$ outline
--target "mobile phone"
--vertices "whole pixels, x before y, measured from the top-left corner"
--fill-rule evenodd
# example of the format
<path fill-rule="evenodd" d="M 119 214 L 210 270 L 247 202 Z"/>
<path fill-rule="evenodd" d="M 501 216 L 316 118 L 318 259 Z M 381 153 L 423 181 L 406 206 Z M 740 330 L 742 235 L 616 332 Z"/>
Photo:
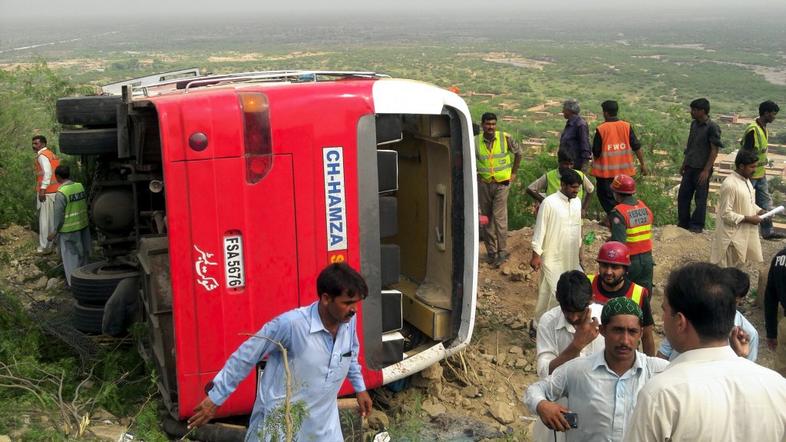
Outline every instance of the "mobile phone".
<path fill-rule="evenodd" d="M 562 413 L 570 426 L 570 428 L 574 429 L 578 428 L 578 417 L 577 413 L 569 412 Z"/>

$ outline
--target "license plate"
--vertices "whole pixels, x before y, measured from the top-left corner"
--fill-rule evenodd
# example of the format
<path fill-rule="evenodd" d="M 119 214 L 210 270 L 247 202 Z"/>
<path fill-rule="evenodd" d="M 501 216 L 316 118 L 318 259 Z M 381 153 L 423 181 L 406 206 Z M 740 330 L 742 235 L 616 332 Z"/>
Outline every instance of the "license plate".
<path fill-rule="evenodd" d="M 237 289 L 245 287 L 244 263 L 242 239 L 242 235 L 230 235 L 224 237 L 224 254 L 226 283 L 226 287 Z"/>

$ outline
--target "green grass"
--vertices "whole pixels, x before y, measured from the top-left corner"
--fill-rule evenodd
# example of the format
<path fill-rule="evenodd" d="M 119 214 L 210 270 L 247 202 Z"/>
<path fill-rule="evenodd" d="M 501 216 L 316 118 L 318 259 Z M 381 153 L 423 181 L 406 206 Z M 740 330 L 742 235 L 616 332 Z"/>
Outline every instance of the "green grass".
<path fill-rule="evenodd" d="M 160 401 L 154 400 L 143 405 L 136 416 L 136 419 L 129 429 L 129 432 L 133 434 L 137 439 L 147 442 L 168 442 L 169 438 L 162 432 L 159 422 L 159 410 L 164 406 Z"/>
<path fill-rule="evenodd" d="M 157 395 L 152 376 L 134 347 L 126 344 L 101 347 L 94 359 L 83 365 L 77 355 L 58 338 L 47 335 L 25 311 L 18 301 L 19 294 L 5 289 L 0 291 L 3 300 L 0 305 L 0 360 L 3 364 L 0 373 L 0 412 L 0 434 L 17 433 L 22 440 L 70 440 L 75 434 L 75 422 L 61 412 L 63 405 L 74 406 L 78 416 L 89 416 L 100 408 L 120 417 L 139 414 L 134 427 L 137 432 L 149 435 L 143 440 L 153 440 L 154 435 L 164 436 L 158 428 L 155 401 L 148 400 Z"/>
<path fill-rule="evenodd" d="M 416 392 L 410 407 L 398 410 L 390 420 L 390 424 L 388 431 L 392 441 L 403 442 L 417 442 L 423 439 L 422 433 L 426 426 L 426 421 L 422 414 L 423 412 L 421 407 L 422 401 L 421 393 Z"/>

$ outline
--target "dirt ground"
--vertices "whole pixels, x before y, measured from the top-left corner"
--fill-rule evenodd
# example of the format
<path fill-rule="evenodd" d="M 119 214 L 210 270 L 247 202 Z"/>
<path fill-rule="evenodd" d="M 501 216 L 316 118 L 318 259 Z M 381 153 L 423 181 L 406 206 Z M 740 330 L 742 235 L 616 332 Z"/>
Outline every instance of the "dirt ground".
<path fill-rule="evenodd" d="M 12 225 L 5 228 L 0 228 L 0 287 L 7 287 L 19 290 L 23 295 L 20 299 L 24 306 L 36 301 L 44 301 L 50 299 L 54 296 L 68 296 L 65 287 L 65 281 L 62 275 L 62 270 L 53 269 L 60 265 L 58 256 L 54 253 L 47 255 L 37 255 L 35 251 L 37 240 L 37 233 L 16 225 Z"/>
<path fill-rule="evenodd" d="M 394 440 L 507 440 L 526 441 L 534 418 L 520 400 L 527 386 L 537 380 L 534 344 L 529 340 L 527 327 L 536 303 L 538 275 L 529 269 L 531 227 L 509 233 L 510 260 L 501 268 L 495 269 L 484 263 L 480 264 L 476 318 L 472 342 L 467 350 L 410 378 L 409 386 L 396 394 L 383 387 L 374 393 L 375 410 L 368 422 L 372 429 L 390 428 Z M 10 226 L 0 230 L 0 287 L 13 288 L 22 293 L 22 302 L 28 306 L 37 302 L 70 297 L 58 272 L 40 270 L 58 266 L 57 255 L 40 256 L 35 254 L 35 233 L 18 226 Z M 708 260 L 712 232 L 693 234 L 672 225 L 654 229 L 654 256 L 656 263 L 652 304 L 656 323 L 656 342 L 662 338 L 661 309 L 663 287 L 671 269 L 686 262 Z M 747 318 L 756 326 L 760 333 L 759 364 L 772 367 L 772 355 L 764 343 L 763 312 L 759 302 L 766 282 L 757 275 L 765 275 L 770 258 L 786 245 L 786 241 L 762 241 L 765 261 L 760 267 L 750 269 L 752 293 L 742 309 Z M 595 257 L 598 249 L 608 235 L 608 231 L 592 221 L 585 221 L 582 233 L 595 232 L 595 243 L 584 247 L 582 260 L 588 271 L 596 271 Z M 102 422 L 123 420 L 109 416 Z"/>
<path fill-rule="evenodd" d="M 529 384 L 537 380 L 534 344 L 530 342 L 527 325 L 533 314 L 537 297 L 537 274 L 529 269 L 532 228 L 509 232 L 508 244 L 512 254 L 509 261 L 498 270 L 481 263 L 478 282 L 477 317 L 471 346 L 459 357 L 454 357 L 435 368 L 415 376 L 410 388 L 388 399 L 393 410 L 410 408 L 420 400 L 423 418 L 430 423 L 423 434 L 442 440 L 530 440 L 531 425 L 536 418 L 526 408 L 520 400 Z M 694 234 L 674 226 L 655 228 L 653 254 L 656 263 L 652 303 L 657 343 L 662 339 L 661 303 L 666 279 L 672 269 L 689 261 L 708 261 L 712 232 Z M 765 345 L 763 311 L 757 293 L 762 293 L 766 282 L 757 275 L 766 273 L 771 257 L 786 245 L 786 241 L 763 241 L 764 264 L 749 269 L 752 291 L 741 310 L 758 329 L 760 336 L 758 364 L 772 367 L 772 354 Z M 608 230 L 591 221 L 584 221 L 583 234 L 594 231 L 597 238 L 593 244 L 584 247 L 582 261 L 588 271 L 598 271 L 594 259 L 600 246 L 609 235 Z"/>

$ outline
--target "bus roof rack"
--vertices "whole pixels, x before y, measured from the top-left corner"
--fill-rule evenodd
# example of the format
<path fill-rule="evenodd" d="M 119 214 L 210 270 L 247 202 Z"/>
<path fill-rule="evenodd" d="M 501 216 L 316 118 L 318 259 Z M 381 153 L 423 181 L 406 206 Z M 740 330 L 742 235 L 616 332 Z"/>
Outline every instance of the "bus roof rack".
<path fill-rule="evenodd" d="M 134 88 L 134 95 L 140 94 L 146 96 L 156 92 L 170 92 L 173 88 L 188 93 L 191 88 L 208 86 L 216 84 L 222 84 L 240 82 L 279 82 L 283 81 L 296 82 L 313 82 L 339 78 L 390 78 L 385 74 L 381 74 L 369 71 L 323 71 L 301 70 L 283 70 L 279 71 L 257 71 L 226 74 L 209 75 L 193 78 L 182 78 Z"/>

